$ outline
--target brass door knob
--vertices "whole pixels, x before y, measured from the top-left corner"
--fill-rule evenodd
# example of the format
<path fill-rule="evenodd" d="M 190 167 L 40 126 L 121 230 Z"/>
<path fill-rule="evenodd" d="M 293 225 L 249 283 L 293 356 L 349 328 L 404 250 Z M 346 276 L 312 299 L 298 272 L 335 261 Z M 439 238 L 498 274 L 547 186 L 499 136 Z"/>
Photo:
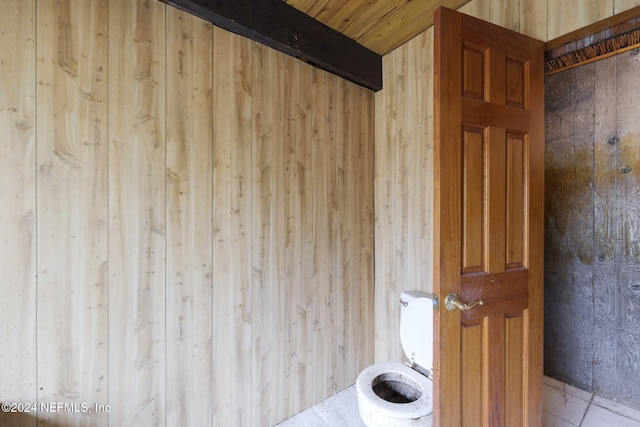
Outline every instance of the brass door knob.
<path fill-rule="evenodd" d="M 447 310 L 452 311 L 456 309 L 460 309 L 462 311 L 467 311 L 478 305 L 483 305 L 483 300 L 477 300 L 467 304 L 460 301 L 459 296 L 454 293 L 449 293 L 445 298 L 445 306 Z"/>

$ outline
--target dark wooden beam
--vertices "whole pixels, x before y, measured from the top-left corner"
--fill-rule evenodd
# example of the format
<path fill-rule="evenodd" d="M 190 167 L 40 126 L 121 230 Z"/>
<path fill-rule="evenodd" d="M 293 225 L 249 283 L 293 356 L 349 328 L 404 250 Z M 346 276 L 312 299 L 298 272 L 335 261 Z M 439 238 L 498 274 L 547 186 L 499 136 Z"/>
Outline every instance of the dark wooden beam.
<path fill-rule="evenodd" d="M 377 91 L 382 88 L 382 60 L 381 56 L 287 4 L 282 0 L 162 0 L 169 4 L 206 20 L 220 27 L 249 38 L 292 56 L 372 90 Z"/>

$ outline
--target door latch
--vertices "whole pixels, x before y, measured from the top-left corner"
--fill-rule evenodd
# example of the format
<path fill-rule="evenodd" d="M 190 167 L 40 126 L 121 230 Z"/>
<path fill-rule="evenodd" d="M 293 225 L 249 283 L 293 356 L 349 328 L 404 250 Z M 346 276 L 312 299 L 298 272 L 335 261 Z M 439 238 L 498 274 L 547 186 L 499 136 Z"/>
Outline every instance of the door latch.
<path fill-rule="evenodd" d="M 483 305 L 483 300 L 477 300 L 467 304 L 460 301 L 459 296 L 454 293 L 449 293 L 445 298 L 445 307 L 450 311 L 454 311 L 455 309 L 459 309 L 462 311 L 467 311 L 479 305 Z"/>

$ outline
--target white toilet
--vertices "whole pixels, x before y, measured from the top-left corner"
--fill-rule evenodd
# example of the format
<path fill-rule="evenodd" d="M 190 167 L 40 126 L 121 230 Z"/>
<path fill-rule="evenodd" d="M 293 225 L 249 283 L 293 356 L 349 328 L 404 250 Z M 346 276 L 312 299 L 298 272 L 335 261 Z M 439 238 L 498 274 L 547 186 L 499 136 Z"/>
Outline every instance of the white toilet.
<path fill-rule="evenodd" d="M 400 336 L 403 349 L 409 360 L 408 364 L 393 362 L 380 363 L 369 366 L 361 372 L 356 381 L 356 385 L 360 415 L 365 424 L 370 427 L 432 426 L 433 404 L 433 300 L 429 294 L 418 292 L 401 292 L 401 307 Z"/>

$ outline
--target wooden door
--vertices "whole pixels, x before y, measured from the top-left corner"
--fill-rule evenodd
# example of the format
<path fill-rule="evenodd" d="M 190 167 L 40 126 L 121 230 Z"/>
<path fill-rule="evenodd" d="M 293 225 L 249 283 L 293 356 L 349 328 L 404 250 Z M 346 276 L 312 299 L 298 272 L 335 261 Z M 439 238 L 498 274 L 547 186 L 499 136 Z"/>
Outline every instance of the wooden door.
<path fill-rule="evenodd" d="M 435 248 L 434 289 L 440 300 L 435 322 L 435 425 L 442 427 L 467 426 L 540 426 L 542 408 L 543 248 L 544 74 L 543 43 L 505 29 L 441 7 L 436 13 L 435 36 Z M 445 309 L 445 296 L 456 293 L 462 303 L 482 300 L 483 304 L 465 311 Z"/>

